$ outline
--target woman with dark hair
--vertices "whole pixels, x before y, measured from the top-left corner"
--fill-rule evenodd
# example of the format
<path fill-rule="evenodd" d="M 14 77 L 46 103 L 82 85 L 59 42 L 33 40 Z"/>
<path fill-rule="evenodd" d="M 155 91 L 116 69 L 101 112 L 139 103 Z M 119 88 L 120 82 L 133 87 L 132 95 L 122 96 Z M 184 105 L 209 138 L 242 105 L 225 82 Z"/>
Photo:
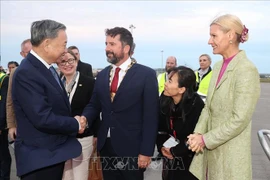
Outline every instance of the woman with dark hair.
<path fill-rule="evenodd" d="M 175 180 L 173 179 L 182 180 L 196 180 L 195 176 L 192 175 L 188 170 L 194 154 L 191 150 L 189 150 L 186 143 L 188 135 L 193 132 L 201 112 L 204 106 L 204 103 L 200 97 L 195 91 L 196 83 L 196 78 L 194 72 L 189 68 L 182 66 L 172 69 L 169 75 L 169 80 L 165 84 L 165 88 L 163 92 L 160 97 L 160 112 L 159 133 L 157 139 L 157 145 L 159 152 L 161 152 L 164 157 L 163 162 L 163 171 L 162 176 L 163 180 Z"/>

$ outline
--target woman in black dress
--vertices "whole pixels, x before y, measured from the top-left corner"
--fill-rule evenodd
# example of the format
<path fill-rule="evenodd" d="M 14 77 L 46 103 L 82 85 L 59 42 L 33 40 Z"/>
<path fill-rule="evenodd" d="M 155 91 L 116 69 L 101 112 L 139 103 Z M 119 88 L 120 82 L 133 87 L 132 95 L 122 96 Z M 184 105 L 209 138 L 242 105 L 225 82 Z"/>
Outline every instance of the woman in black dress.
<path fill-rule="evenodd" d="M 165 83 L 165 87 L 164 91 L 160 97 L 160 112 L 159 133 L 157 139 L 157 145 L 159 152 L 161 152 L 164 157 L 163 160 L 163 171 L 162 176 L 163 180 L 196 180 L 195 176 L 192 175 L 189 171 L 189 167 L 193 157 L 194 153 L 188 149 L 187 143 L 187 136 L 192 133 L 195 127 L 201 112 L 204 106 L 204 103 L 200 97 L 196 92 L 196 78 L 193 70 L 183 66 L 181 66 L 173 69 L 172 70 L 169 75 L 169 80 Z M 172 144 L 166 142 L 170 137 Z"/>

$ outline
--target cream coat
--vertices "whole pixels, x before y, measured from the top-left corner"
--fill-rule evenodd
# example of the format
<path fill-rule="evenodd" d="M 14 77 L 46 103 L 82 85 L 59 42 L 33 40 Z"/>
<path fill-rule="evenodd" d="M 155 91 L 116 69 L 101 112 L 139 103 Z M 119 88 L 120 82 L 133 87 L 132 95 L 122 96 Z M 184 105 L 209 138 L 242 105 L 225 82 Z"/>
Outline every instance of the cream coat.
<path fill-rule="evenodd" d="M 203 134 L 207 149 L 202 153 L 195 155 L 189 170 L 199 179 L 202 180 L 206 180 L 206 171 L 208 171 L 208 180 L 252 180 L 251 153 L 251 119 L 260 94 L 260 84 L 258 71 L 251 61 L 248 60 L 244 51 L 240 51 L 232 60 L 228 65 L 226 70 L 217 87 L 216 84 L 223 61 L 217 62 L 213 70 L 213 75 L 210 84 L 207 97 L 206 104 L 204 108 L 194 131 L 197 133 Z"/>

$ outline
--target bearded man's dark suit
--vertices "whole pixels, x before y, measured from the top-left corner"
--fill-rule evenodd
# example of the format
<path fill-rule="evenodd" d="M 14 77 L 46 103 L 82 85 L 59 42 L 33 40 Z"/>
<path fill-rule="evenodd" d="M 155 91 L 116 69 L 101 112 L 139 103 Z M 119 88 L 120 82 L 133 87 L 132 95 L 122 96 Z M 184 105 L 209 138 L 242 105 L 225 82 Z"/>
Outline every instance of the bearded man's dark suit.
<path fill-rule="evenodd" d="M 102 157 L 107 156 L 105 157 L 115 156 L 121 158 L 125 157 L 134 158 L 138 158 L 139 154 L 150 157 L 153 155 L 157 133 L 158 121 L 158 106 L 159 102 L 158 85 L 155 71 L 148 67 L 138 64 L 134 64 L 126 73 L 115 95 L 113 102 L 111 102 L 110 91 L 110 74 L 111 66 L 107 67 L 98 74 L 91 100 L 84 110 L 83 115 L 87 118 L 89 126 L 102 111 L 102 119 L 97 136 L 98 140 L 97 147 L 100 152 Z M 143 173 L 136 173 L 136 171 L 128 170 L 123 172 L 125 179 L 143 179 Z M 117 179 L 117 171 L 113 169 L 109 170 L 111 174 L 109 178 L 104 168 L 109 168 L 106 163 L 103 163 L 103 171 L 104 179 Z M 138 169 L 137 161 L 136 159 L 130 164 L 133 168 Z M 108 131 L 110 128 L 110 138 L 107 137 Z M 110 168 L 113 168 L 112 163 Z"/>

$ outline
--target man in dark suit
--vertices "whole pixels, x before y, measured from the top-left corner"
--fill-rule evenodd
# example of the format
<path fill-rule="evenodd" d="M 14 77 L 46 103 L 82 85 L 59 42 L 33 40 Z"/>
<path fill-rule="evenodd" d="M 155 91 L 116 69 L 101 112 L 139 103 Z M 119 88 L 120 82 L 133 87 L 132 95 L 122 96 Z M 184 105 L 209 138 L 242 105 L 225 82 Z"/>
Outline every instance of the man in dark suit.
<path fill-rule="evenodd" d="M 77 132 L 82 133 L 86 126 L 86 122 L 76 117 L 70 117 L 71 113 L 70 106 L 66 92 L 52 64 L 56 62 L 66 51 L 67 38 L 65 25 L 51 20 L 34 21 L 31 26 L 31 37 L 32 49 L 25 59 L 17 69 L 14 74 L 12 86 L 12 95 L 17 123 L 17 136 L 15 142 L 15 153 L 17 169 L 17 174 L 23 180 L 48 180 L 61 180 L 64 166 L 66 160 L 79 156 L 82 150 L 80 145 L 76 138 Z"/>
<path fill-rule="evenodd" d="M 80 54 L 79 49 L 75 46 L 70 46 L 68 49 L 72 51 L 76 56 L 78 60 L 78 62 L 77 71 L 78 71 L 82 74 L 86 76 L 88 76 L 92 78 L 93 78 L 92 66 L 90 64 L 82 62 L 80 58 Z"/>
<path fill-rule="evenodd" d="M 91 100 L 84 110 L 82 119 L 87 118 L 89 125 L 93 122 L 100 112 L 102 112 L 102 119 L 97 136 L 98 142 L 98 149 L 101 155 L 104 180 L 142 180 L 145 168 L 149 165 L 154 149 L 158 123 L 158 87 L 155 70 L 139 64 L 130 58 L 133 41 L 132 35 L 127 29 L 117 27 L 115 28 L 106 30 L 106 53 L 108 62 L 112 64 L 107 67 L 98 74 Z"/>

